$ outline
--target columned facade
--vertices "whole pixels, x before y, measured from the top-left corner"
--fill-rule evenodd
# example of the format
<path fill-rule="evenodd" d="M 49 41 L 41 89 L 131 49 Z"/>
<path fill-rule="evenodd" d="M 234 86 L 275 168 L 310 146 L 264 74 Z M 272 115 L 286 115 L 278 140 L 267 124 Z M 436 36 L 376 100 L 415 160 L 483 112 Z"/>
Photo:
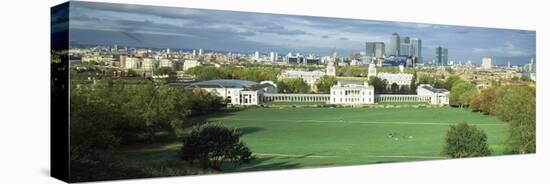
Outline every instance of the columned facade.
<path fill-rule="evenodd" d="M 272 93 L 264 93 L 262 97 L 261 98 L 262 102 L 325 102 L 325 103 L 329 101 L 330 95 L 328 94 L 292 94 Z"/>

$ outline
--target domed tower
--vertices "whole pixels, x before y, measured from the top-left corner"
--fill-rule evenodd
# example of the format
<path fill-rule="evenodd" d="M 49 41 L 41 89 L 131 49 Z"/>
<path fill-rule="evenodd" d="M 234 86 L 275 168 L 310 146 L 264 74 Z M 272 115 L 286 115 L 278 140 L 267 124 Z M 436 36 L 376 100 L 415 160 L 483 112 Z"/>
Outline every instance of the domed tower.
<path fill-rule="evenodd" d="M 377 75 L 376 66 L 375 64 L 371 62 L 369 65 L 368 72 L 368 77 L 370 78 L 372 76 L 376 77 Z"/>
<path fill-rule="evenodd" d="M 334 65 L 334 62 L 328 62 L 326 69 L 326 75 L 331 76 L 336 76 L 336 69 Z"/>

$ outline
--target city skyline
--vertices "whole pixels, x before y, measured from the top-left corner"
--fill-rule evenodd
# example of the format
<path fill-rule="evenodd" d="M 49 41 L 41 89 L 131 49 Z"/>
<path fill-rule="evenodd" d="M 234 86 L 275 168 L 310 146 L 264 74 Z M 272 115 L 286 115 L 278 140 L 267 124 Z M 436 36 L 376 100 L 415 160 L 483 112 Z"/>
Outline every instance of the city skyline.
<path fill-rule="evenodd" d="M 255 52 L 268 53 L 272 50 L 284 55 L 288 52 L 307 54 L 330 55 L 334 52 L 344 56 L 364 50 L 364 42 L 384 42 L 386 46 L 386 54 L 390 53 L 389 49 L 391 33 L 396 32 L 403 37 L 420 38 L 422 42 L 422 56 L 429 60 L 435 57 L 435 48 L 441 45 L 449 48 L 449 59 L 478 62 L 485 56 L 492 56 L 497 64 L 505 64 L 510 59 L 515 65 L 520 59 L 522 63 L 527 63 L 531 57 L 535 57 L 535 42 L 536 36 L 534 31 L 455 26 L 381 21 L 270 14 L 181 8 L 82 2 L 71 2 L 71 9 L 79 10 L 70 15 L 71 41 L 84 44 L 117 44 L 138 47 L 165 48 L 203 48 L 210 50 L 241 52 Z"/>

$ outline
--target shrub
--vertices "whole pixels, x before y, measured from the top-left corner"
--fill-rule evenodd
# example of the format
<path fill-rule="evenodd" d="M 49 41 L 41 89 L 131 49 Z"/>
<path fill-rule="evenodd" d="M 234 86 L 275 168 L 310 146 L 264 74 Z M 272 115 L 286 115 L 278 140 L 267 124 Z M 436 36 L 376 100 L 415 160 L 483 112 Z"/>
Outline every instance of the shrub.
<path fill-rule="evenodd" d="M 491 154 L 491 151 L 487 143 L 487 137 L 484 131 L 478 129 L 474 126 L 470 126 L 465 123 L 461 123 L 457 125 L 451 125 L 449 129 L 445 138 L 445 145 L 443 153 L 448 156 L 452 158 L 477 157 L 480 156 L 487 156 Z"/>
<path fill-rule="evenodd" d="M 208 167 L 220 171 L 223 163 L 228 162 L 233 163 L 234 167 L 241 164 L 249 162 L 254 159 L 250 150 L 240 139 L 242 134 L 236 130 L 225 127 L 220 124 L 213 123 L 209 123 L 201 126 L 197 126 L 192 130 L 191 134 L 184 139 L 180 154 L 180 158 L 192 164 L 198 162 L 203 167 Z"/>

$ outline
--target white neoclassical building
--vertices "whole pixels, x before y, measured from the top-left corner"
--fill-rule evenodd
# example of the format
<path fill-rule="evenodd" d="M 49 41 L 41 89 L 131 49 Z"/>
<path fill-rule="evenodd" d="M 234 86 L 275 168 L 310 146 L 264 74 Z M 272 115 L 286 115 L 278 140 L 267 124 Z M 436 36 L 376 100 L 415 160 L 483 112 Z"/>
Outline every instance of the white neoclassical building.
<path fill-rule="evenodd" d="M 370 104 L 374 104 L 374 86 L 369 86 L 367 82 L 365 82 L 361 85 L 362 84 L 344 84 L 339 81 L 336 85 L 332 86 L 330 90 L 330 104 L 343 104 L 347 105 Z"/>
<path fill-rule="evenodd" d="M 224 79 L 222 80 L 213 80 L 197 82 L 185 86 L 185 88 L 199 88 L 207 91 L 210 93 L 215 94 L 225 99 L 228 104 L 239 105 L 257 105 L 261 103 L 261 98 L 264 93 L 277 93 L 277 86 L 274 82 L 270 81 L 263 81 L 259 83 L 248 81 L 242 80 Z"/>
<path fill-rule="evenodd" d="M 404 73 L 404 68 L 401 64 L 399 67 L 400 69 L 400 73 L 384 73 L 386 72 L 377 73 L 376 67 L 375 64 L 371 63 L 370 65 L 369 63 L 368 75 L 369 77 L 374 76 L 387 81 L 388 86 L 390 86 L 394 83 L 395 83 L 400 86 L 410 86 L 414 75 L 410 74 Z"/>
<path fill-rule="evenodd" d="M 227 104 L 240 105 L 257 105 L 269 102 L 320 102 L 329 104 L 344 105 L 366 105 L 378 103 L 384 103 L 423 102 L 433 105 L 449 105 L 449 90 L 434 88 L 428 84 L 420 84 L 417 89 L 417 94 L 375 94 L 374 87 L 365 82 L 363 84 L 359 84 L 340 81 L 330 89 L 330 94 L 292 94 L 278 93 L 276 84 L 271 81 L 265 81 L 258 83 L 250 81 L 227 79 L 223 80 L 213 80 L 197 82 L 189 84 L 174 83 L 170 86 L 177 87 L 184 87 L 190 89 L 198 88 L 219 96 L 226 100 Z"/>
<path fill-rule="evenodd" d="M 448 105 L 449 103 L 449 91 L 445 89 L 439 88 L 435 88 L 428 84 L 420 84 L 417 88 L 417 96 L 429 97 L 429 103 L 433 105 Z"/>
<path fill-rule="evenodd" d="M 302 78 L 308 85 L 314 87 L 316 82 L 323 76 L 327 74 L 326 73 L 321 71 L 312 71 L 292 70 L 286 70 L 284 71 L 283 71 L 279 74 L 278 79 L 298 78 Z"/>

